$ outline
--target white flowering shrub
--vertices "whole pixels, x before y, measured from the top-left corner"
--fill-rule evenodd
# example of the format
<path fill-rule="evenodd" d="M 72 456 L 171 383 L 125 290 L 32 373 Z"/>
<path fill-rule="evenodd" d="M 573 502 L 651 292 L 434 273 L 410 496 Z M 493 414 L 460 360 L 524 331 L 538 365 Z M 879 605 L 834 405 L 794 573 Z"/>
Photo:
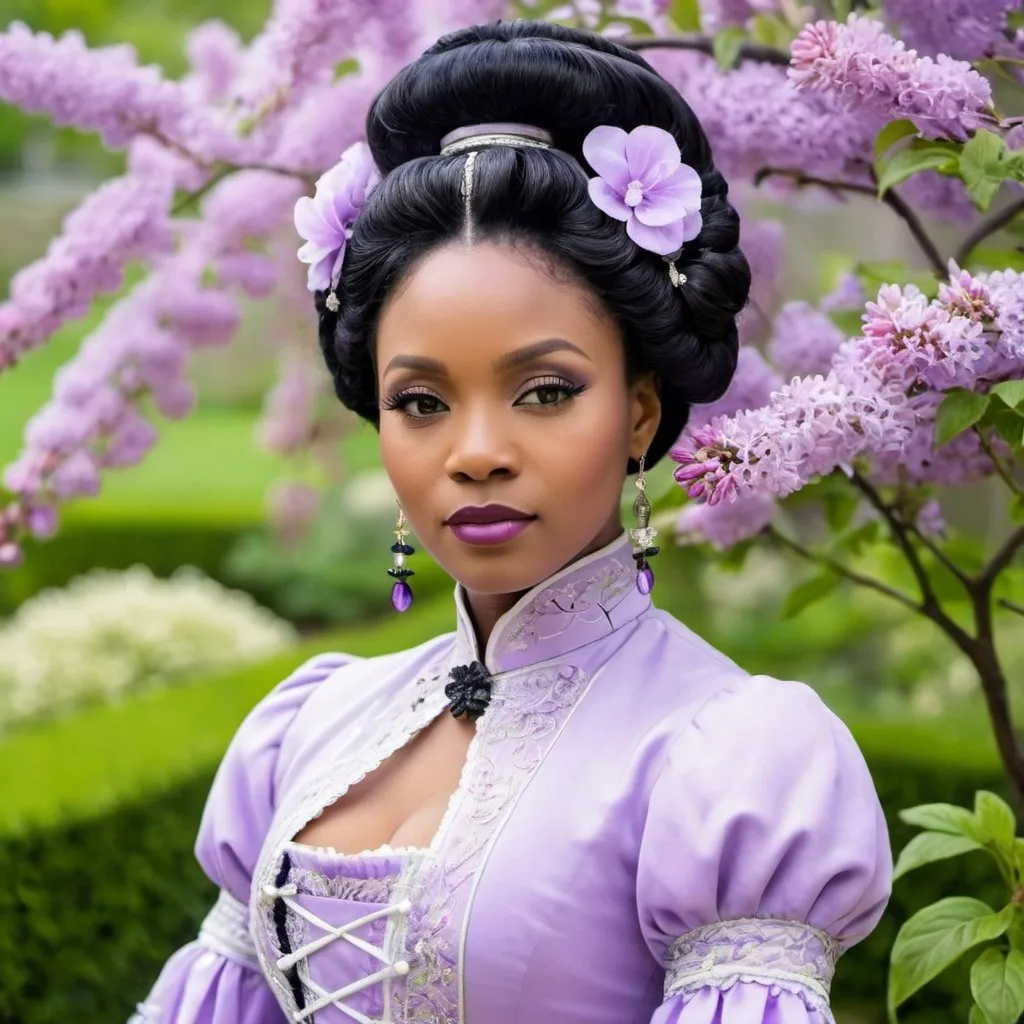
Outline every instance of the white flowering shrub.
<path fill-rule="evenodd" d="M 143 687 L 170 682 L 271 655 L 296 640 L 294 627 L 255 603 L 249 595 L 226 588 L 188 567 L 168 579 L 155 578 L 146 567 L 136 566 L 126 571 L 96 570 L 72 580 L 64 589 L 47 589 L 26 603 L 0 629 L 0 729 L 20 719 L 64 711 L 93 700 L 111 700 Z"/>

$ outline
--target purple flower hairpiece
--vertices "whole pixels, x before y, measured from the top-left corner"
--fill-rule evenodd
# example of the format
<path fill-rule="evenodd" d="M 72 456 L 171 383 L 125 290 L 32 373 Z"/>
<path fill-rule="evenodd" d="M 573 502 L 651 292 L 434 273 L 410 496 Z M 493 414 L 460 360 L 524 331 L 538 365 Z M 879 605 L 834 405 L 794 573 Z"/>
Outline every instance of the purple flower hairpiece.
<path fill-rule="evenodd" d="M 317 182 L 314 197 L 304 196 L 297 201 L 294 214 L 295 227 L 305 243 L 298 251 L 299 261 L 309 264 L 307 286 L 310 291 L 329 291 L 326 302 L 328 309 L 335 313 L 340 307 L 336 293 L 347 240 L 351 237 L 353 224 L 363 207 L 369 194 L 381 178 L 366 142 L 357 142 L 348 148 L 335 166 L 323 174 Z"/>
<path fill-rule="evenodd" d="M 667 131 L 652 125 L 641 125 L 628 132 L 616 126 L 602 125 L 590 131 L 583 143 L 583 154 L 598 176 L 590 179 L 588 189 L 591 200 L 607 215 L 626 224 L 626 233 L 639 247 L 665 257 L 668 261 L 673 285 L 682 285 L 687 279 L 675 268 L 672 257 L 678 255 L 684 244 L 696 238 L 702 229 L 702 181 L 696 170 L 682 161 L 677 140 Z"/>

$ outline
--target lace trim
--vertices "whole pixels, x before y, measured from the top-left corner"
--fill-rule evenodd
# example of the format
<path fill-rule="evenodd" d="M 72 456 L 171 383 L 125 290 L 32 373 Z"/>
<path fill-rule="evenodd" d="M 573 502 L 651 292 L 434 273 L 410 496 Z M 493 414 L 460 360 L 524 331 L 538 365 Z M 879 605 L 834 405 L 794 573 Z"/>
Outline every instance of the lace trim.
<path fill-rule="evenodd" d="M 307 797 L 289 813 L 280 817 L 264 841 L 253 882 L 253 922 L 259 928 L 261 941 L 256 944 L 256 951 L 264 973 L 282 1009 L 289 1017 L 297 1011 L 293 995 L 284 975 L 277 967 L 276 939 L 272 916 L 272 903 L 266 896 L 267 887 L 273 887 L 281 853 L 305 825 L 322 813 L 431 723 L 445 708 L 447 700 L 440 682 L 444 673 L 441 667 L 435 667 L 400 690 L 393 698 L 393 708 L 373 742 L 362 744 L 333 763 L 310 788 Z"/>
<path fill-rule="evenodd" d="M 256 948 L 248 929 L 249 907 L 221 888 L 216 902 L 202 923 L 197 942 L 227 959 L 249 968 L 259 970 L 260 966 Z"/>
<path fill-rule="evenodd" d="M 765 918 L 749 918 L 713 923 L 686 933 L 673 942 L 666 953 L 665 998 L 704 987 L 726 990 L 741 980 L 756 982 L 798 994 L 817 1010 L 828 1009 L 830 984 L 842 949 L 838 940 L 804 922 Z"/>
<path fill-rule="evenodd" d="M 320 871 L 293 867 L 289 874 L 289 880 L 293 882 L 300 892 L 313 896 L 360 902 L 383 904 L 389 903 L 393 895 L 398 875 L 365 878 L 340 876 L 330 877 Z"/>

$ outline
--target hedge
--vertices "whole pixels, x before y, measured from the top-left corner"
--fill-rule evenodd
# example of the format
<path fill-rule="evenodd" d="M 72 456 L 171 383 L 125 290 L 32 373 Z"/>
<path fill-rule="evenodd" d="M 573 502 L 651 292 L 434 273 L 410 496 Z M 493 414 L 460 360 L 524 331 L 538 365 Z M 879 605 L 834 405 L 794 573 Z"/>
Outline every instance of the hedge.
<path fill-rule="evenodd" d="M 339 649 L 367 655 L 413 644 L 452 626 L 449 598 L 423 602 L 395 636 L 395 620 L 325 636 L 288 654 L 220 678 L 142 695 L 118 706 L 97 708 L 71 719 L 16 734 L 0 748 L 0 790 L 5 793 L 0 821 L 0 969 L 0 1020 L 5 1024 L 42 1024 L 66 1020 L 122 1024 L 135 1002 L 144 996 L 169 953 L 192 938 L 215 893 L 193 860 L 194 833 L 215 766 L 227 741 L 246 711 L 296 664 L 315 651 Z M 935 799 L 970 805 L 976 788 L 1003 790 L 1001 772 L 986 737 L 964 737 L 961 723 L 938 721 L 850 722 L 870 764 L 887 814 L 896 850 L 913 834 L 896 816 L 899 809 Z M 874 934 L 842 959 L 834 990 L 839 1022 L 882 1023 L 887 956 L 899 924 L 923 905 L 955 892 L 996 900 L 1002 895 L 983 853 L 917 871 L 898 884 L 890 909 Z M 907 1005 L 899 1018 L 909 1024 L 941 1024 L 967 1018 L 965 970 L 961 970 Z"/>

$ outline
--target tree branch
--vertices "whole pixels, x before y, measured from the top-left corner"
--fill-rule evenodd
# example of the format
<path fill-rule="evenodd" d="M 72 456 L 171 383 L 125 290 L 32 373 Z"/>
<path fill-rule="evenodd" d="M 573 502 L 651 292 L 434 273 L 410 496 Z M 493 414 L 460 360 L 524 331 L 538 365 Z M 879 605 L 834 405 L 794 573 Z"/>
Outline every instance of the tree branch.
<path fill-rule="evenodd" d="M 934 270 L 939 277 L 944 278 L 948 277 L 948 268 L 946 263 L 934 242 L 929 236 L 917 214 L 894 189 L 890 187 L 881 199 L 903 219 Z"/>
<path fill-rule="evenodd" d="M 941 277 L 947 277 L 947 266 L 934 242 L 930 237 L 916 213 L 893 189 L 889 189 L 880 200 L 893 209 L 906 224 L 934 271 Z M 762 168 L 754 177 L 754 184 L 758 185 L 768 176 L 787 176 L 800 187 L 812 185 L 835 191 L 869 196 L 878 200 L 877 188 L 858 183 L 829 180 L 807 175 L 798 170 L 775 168 Z"/>
<path fill-rule="evenodd" d="M 911 523 L 904 523 L 908 530 L 935 556 L 937 560 L 969 590 L 973 583 L 972 578 L 945 554 L 939 545 L 924 533 L 915 525 Z"/>
<path fill-rule="evenodd" d="M 1020 526 L 1009 536 L 982 572 L 976 579 L 976 586 L 987 589 L 991 586 L 1002 571 L 1010 565 L 1018 550 L 1024 546 L 1024 526 Z"/>
<path fill-rule="evenodd" d="M 763 532 L 769 537 L 806 560 L 826 567 L 837 574 L 859 585 L 866 587 L 884 595 L 913 611 L 921 613 L 921 606 L 908 596 L 872 577 L 860 573 L 821 553 L 812 551 L 778 531 L 774 526 L 768 525 Z"/>
<path fill-rule="evenodd" d="M 709 55 L 714 55 L 714 38 L 709 36 L 700 34 L 683 34 L 685 35 L 663 37 L 631 36 L 615 41 L 635 51 L 650 49 L 673 49 L 699 52 Z M 739 60 L 749 60 L 781 66 L 788 66 L 790 62 L 790 53 L 767 45 L 751 42 L 745 42 L 739 48 Z"/>
<path fill-rule="evenodd" d="M 890 527 L 894 539 L 904 554 L 921 591 L 920 611 L 944 630 L 969 657 L 975 649 L 975 639 L 949 616 L 939 602 L 927 572 L 911 539 L 907 527 L 871 483 L 855 471 L 850 478 L 853 485 L 861 491 Z"/>
<path fill-rule="evenodd" d="M 1024 606 L 1005 598 L 1000 598 L 997 602 L 998 605 L 1006 609 L 1019 615 L 1024 616 Z"/>
<path fill-rule="evenodd" d="M 1020 214 L 1024 212 L 1024 196 L 1000 210 L 997 211 L 980 221 L 975 227 L 964 239 L 956 251 L 954 258 L 958 265 L 962 265 L 967 261 L 974 251 L 984 240 L 1010 223 Z"/>
<path fill-rule="evenodd" d="M 1024 497 L 1024 492 L 1014 479 L 994 449 L 990 441 L 976 424 L 973 429 L 985 453 L 992 463 L 997 473 L 1012 494 Z"/>

